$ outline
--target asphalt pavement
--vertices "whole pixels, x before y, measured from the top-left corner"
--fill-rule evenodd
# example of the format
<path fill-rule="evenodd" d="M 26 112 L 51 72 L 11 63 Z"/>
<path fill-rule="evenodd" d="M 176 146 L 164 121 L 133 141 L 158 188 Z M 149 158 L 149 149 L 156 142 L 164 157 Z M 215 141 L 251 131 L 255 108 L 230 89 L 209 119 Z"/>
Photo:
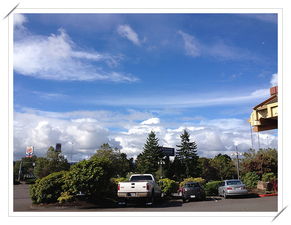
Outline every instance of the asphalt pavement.
<path fill-rule="evenodd" d="M 103 212 L 157 212 L 155 211 L 162 212 L 276 212 L 278 208 L 278 200 L 277 196 L 263 197 L 235 197 L 227 199 L 224 199 L 220 197 L 209 197 L 204 201 L 191 201 L 184 204 L 181 199 L 175 199 L 162 201 L 158 202 L 151 206 L 147 206 L 142 203 L 137 204 L 133 203 L 129 204 L 126 206 L 120 206 L 113 204 L 99 206 L 91 204 L 76 206 L 66 206 L 62 207 L 58 206 L 39 206 L 33 205 L 29 197 L 28 185 L 24 184 L 14 185 L 14 212 L 36 212 L 38 211 L 43 212 L 47 211 L 54 212 L 90 212 L 94 211 Z"/>

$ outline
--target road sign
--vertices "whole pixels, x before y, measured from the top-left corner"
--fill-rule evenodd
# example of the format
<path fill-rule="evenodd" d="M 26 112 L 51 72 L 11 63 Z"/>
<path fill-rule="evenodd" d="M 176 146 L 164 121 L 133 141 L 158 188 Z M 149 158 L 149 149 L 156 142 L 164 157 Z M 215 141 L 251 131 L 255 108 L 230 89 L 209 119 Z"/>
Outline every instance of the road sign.
<path fill-rule="evenodd" d="M 26 149 L 26 156 L 27 158 L 31 158 L 32 156 L 34 151 L 33 146 L 27 146 Z"/>
<path fill-rule="evenodd" d="M 175 149 L 174 148 L 164 147 L 160 146 L 162 147 L 159 147 L 159 148 L 163 153 L 165 156 L 175 156 Z"/>

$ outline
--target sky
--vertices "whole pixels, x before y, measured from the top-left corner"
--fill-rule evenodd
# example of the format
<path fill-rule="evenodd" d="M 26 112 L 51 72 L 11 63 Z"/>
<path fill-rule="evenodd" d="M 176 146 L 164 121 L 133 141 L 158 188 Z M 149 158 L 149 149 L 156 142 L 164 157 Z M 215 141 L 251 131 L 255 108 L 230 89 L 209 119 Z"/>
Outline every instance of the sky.
<path fill-rule="evenodd" d="M 212 157 L 220 153 L 229 155 L 237 148 L 241 153 L 252 147 L 277 148 L 278 143 L 277 130 L 261 132 L 258 137 L 257 133 L 251 133 L 248 120 L 253 107 L 269 97 L 269 88 L 278 84 L 277 41 L 277 14 L 196 14 L 14 14 L 14 51 L 13 56 L 14 66 L 14 158 L 18 159 L 25 156 L 25 146 L 34 146 L 36 156 L 43 156 L 48 148 L 58 143 L 62 143 L 62 152 L 71 161 L 76 161 L 90 157 L 103 143 L 107 143 L 134 158 L 141 152 L 149 132 L 154 131 L 159 139 L 160 146 L 175 147 L 180 141 L 180 136 L 184 129 L 188 129 L 192 141 L 197 143 L 199 156 Z"/>

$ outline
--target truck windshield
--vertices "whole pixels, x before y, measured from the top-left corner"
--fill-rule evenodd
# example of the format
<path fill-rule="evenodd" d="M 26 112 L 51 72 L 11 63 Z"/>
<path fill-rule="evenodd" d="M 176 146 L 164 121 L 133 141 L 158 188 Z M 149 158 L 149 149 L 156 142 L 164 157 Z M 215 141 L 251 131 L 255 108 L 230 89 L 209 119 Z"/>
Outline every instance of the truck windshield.
<path fill-rule="evenodd" d="M 151 176 L 132 176 L 130 180 L 131 181 L 136 181 L 151 180 L 152 181 L 153 180 Z"/>

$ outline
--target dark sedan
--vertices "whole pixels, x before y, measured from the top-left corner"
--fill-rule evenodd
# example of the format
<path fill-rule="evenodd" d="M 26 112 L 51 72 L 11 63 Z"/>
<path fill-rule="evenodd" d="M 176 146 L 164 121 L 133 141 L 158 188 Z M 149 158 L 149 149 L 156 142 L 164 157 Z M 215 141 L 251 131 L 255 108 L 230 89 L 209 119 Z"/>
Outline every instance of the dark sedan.
<path fill-rule="evenodd" d="M 207 197 L 206 196 L 204 189 L 201 185 L 200 183 L 196 182 L 187 182 L 180 188 L 179 193 L 179 194 L 182 198 L 183 202 L 184 202 L 188 201 L 192 199 L 203 200 Z"/>

